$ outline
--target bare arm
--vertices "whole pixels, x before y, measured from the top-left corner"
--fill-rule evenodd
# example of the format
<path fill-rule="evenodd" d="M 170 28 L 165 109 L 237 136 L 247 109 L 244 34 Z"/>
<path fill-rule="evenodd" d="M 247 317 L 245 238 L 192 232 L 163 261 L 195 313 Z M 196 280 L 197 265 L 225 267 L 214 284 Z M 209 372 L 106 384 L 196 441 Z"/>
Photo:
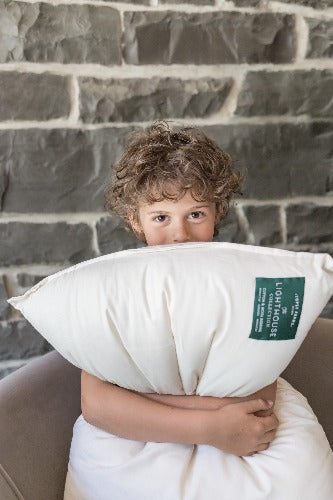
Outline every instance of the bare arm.
<path fill-rule="evenodd" d="M 221 408 L 226 405 L 236 403 L 248 401 L 255 399 L 263 399 L 274 402 L 275 404 L 277 384 L 277 381 L 248 396 L 244 397 L 215 397 L 191 396 L 162 395 L 154 393 L 144 393 L 142 395 L 150 399 L 169 405 L 182 408 L 211 410 Z M 273 406 L 268 410 L 264 410 L 256 413 L 257 416 L 266 416 L 273 413 Z"/>
<path fill-rule="evenodd" d="M 84 417 L 88 422 L 109 432 L 124 438 L 143 441 L 164 442 L 173 442 L 187 444 L 208 444 L 238 455 L 247 455 L 268 447 L 269 443 L 274 439 L 278 422 L 274 415 L 260 418 L 254 415 L 254 412 L 271 409 L 266 400 L 258 399 L 231 404 L 218 405 L 219 398 L 202 398 L 194 396 L 163 396 L 164 401 L 158 401 L 151 395 L 147 397 L 105 382 L 83 371 L 82 376 L 82 412 Z M 194 407 L 192 398 L 199 398 Z M 174 397 L 178 403 L 183 400 L 182 405 L 175 405 Z M 188 401 L 192 401 L 192 406 L 188 406 Z"/>

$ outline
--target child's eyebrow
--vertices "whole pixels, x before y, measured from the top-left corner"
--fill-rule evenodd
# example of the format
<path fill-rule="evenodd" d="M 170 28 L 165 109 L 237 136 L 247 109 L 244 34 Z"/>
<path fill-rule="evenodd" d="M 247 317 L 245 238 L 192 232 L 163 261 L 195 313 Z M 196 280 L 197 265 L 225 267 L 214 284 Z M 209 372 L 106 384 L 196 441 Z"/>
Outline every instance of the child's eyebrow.
<path fill-rule="evenodd" d="M 151 211 L 147 213 L 148 215 L 159 214 L 168 214 L 172 213 L 165 210 L 154 210 L 156 211 Z M 201 208 L 208 208 L 209 206 L 209 204 L 204 204 L 206 205 L 200 205 L 191 207 L 186 210 L 190 211 L 194 211 L 197 210 Z"/>
<path fill-rule="evenodd" d="M 187 210 L 192 211 L 197 210 L 201 208 L 208 208 L 209 206 L 209 204 L 206 204 L 202 205 L 197 205 L 190 208 Z"/>
<path fill-rule="evenodd" d="M 162 214 L 167 214 L 171 213 L 166 211 L 166 210 L 155 210 L 152 212 L 147 212 L 147 215 Z"/>
<path fill-rule="evenodd" d="M 198 205 L 191 208 L 188 210 L 193 210 L 201 208 L 205 208 L 209 207 L 209 204 L 205 204 L 203 205 Z"/>
<path fill-rule="evenodd" d="M 147 212 L 148 215 L 159 214 L 167 214 L 171 213 L 164 210 L 157 210 L 159 211 L 155 211 Z"/>

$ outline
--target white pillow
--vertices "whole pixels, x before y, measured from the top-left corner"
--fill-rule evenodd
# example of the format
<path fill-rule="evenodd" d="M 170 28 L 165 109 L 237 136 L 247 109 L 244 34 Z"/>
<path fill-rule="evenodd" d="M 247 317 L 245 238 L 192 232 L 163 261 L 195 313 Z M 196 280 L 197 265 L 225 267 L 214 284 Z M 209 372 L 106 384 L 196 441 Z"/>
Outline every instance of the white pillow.
<path fill-rule="evenodd" d="M 290 362 L 313 323 L 333 293 L 333 260 L 328 254 L 315 254 L 227 243 L 214 242 L 168 245 L 123 251 L 89 260 L 47 277 L 20 297 L 10 299 L 9 303 L 22 312 L 29 322 L 71 363 L 101 378 L 121 386 L 139 391 L 172 394 L 226 395 L 243 396 L 254 392 L 274 381 Z"/>
<path fill-rule="evenodd" d="M 89 424 L 80 415 L 74 426 L 64 496 L 64 500 L 187 500 L 332 500 L 333 484 L 333 455 L 323 430 L 305 398 L 285 381 L 279 377 L 274 411 L 279 421 L 276 437 L 268 449 L 249 457 L 237 457 L 210 446 L 200 445 L 194 446 L 171 443 L 141 442 L 120 438 Z"/>

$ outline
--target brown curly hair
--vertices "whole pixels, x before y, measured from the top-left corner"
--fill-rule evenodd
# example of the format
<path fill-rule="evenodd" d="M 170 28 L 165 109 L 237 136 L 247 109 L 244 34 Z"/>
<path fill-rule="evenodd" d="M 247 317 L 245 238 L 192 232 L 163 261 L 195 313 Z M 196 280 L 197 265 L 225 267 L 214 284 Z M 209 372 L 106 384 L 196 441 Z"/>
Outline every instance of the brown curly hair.
<path fill-rule="evenodd" d="M 222 150 L 198 128 L 192 127 L 171 130 L 167 122 L 161 121 L 154 123 L 145 130 L 137 131 L 130 135 L 125 145 L 124 152 L 118 161 L 111 167 L 112 171 L 110 184 L 105 191 L 105 207 L 109 212 L 122 217 L 128 227 L 132 229 L 131 220 L 139 223 L 137 214 L 139 203 L 153 203 L 165 199 L 179 201 L 189 189 L 195 201 L 202 201 L 215 202 L 223 216 L 227 214 L 232 196 L 240 192 L 241 174 L 232 170 L 232 162 L 230 156 Z M 144 241 L 143 235 L 137 234 Z M 215 227 L 215 236 L 217 231 Z"/>

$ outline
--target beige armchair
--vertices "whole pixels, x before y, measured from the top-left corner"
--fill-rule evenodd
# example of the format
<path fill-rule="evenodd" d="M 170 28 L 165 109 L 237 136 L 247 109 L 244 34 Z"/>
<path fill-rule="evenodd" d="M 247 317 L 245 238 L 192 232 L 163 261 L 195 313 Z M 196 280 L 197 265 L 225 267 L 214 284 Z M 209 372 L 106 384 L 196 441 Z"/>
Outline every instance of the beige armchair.
<path fill-rule="evenodd" d="M 0 500 L 62 500 L 67 469 L 67 465 L 73 425 L 80 412 L 80 370 L 63 359 L 57 352 L 53 351 L 23 367 L 0 381 Z M 307 397 L 326 433 L 333 448 L 333 320 L 318 318 L 297 354 L 283 375 L 290 383 Z"/>

